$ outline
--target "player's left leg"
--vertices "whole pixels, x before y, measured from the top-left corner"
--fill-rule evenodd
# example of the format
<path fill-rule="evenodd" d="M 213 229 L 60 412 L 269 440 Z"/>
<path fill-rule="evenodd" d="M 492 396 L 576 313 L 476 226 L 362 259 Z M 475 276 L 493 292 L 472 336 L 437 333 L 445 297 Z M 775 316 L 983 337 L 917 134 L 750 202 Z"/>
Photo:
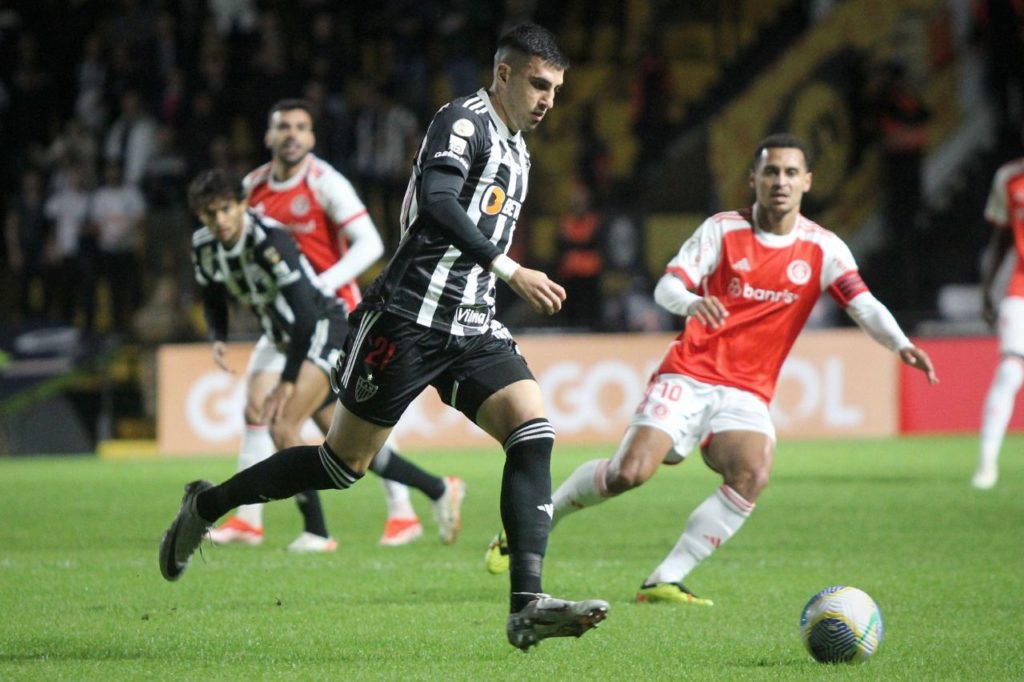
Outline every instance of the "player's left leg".
<path fill-rule="evenodd" d="M 711 601 L 697 597 L 684 587 L 682 582 L 691 571 L 737 532 L 754 509 L 756 497 L 768 482 L 773 456 L 773 439 L 763 432 L 737 430 L 716 433 L 702 451 L 708 466 L 723 476 L 723 484 L 691 513 L 684 531 L 669 554 L 645 581 L 637 595 L 637 600 L 644 602 L 663 602 L 711 605 Z"/>
<path fill-rule="evenodd" d="M 541 391 L 520 359 L 521 366 L 505 367 L 505 372 L 499 367 L 477 386 L 493 385 L 517 376 L 525 377 L 506 384 L 486 397 L 476 411 L 476 423 L 503 445 L 506 455 L 501 494 L 501 517 L 508 537 L 510 568 L 510 612 L 506 632 L 510 643 L 524 651 L 545 638 L 561 636 L 579 636 L 598 625 L 607 616 L 608 604 L 602 600 L 566 601 L 544 594 L 542 588 L 542 567 L 550 526 L 552 510 L 551 498 L 550 461 L 555 433 L 544 413 Z"/>
<path fill-rule="evenodd" d="M 409 502 L 407 486 L 420 490 L 431 500 L 439 530 L 439 537 L 444 544 L 454 544 L 461 526 L 461 506 L 465 493 L 465 483 L 455 476 L 439 477 L 429 473 L 400 455 L 397 450 L 396 442 L 392 437 L 374 458 L 370 469 L 383 478 L 403 486 L 385 486 L 389 496 L 389 527 L 395 519 L 397 527 L 401 527 L 404 520 L 413 519 L 420 532 L 405 542 L 420 536 L 422 529 Z M 391 545 L 405 543 L 391 540 L 387 528 L 380 544 Z"/>
<path fill-rule="evenodd" d="M 279 408 L 275 418 L 269 424 L 273 440 L 279 450 L 304 444 L 301 434 L 302 425 L 315 414 L 328 398 L 330 391 L 328 376 L 313 362 L 305 361 L 294 384 L 294 391 L 287 401 Z M 338 542 L 329 535 L 319 495 L 315 489 L 298 493 L 295 498 L 303 517 L 304 530 L 286 549 L 295 552 L 329 552 L 337 550 Z"/>

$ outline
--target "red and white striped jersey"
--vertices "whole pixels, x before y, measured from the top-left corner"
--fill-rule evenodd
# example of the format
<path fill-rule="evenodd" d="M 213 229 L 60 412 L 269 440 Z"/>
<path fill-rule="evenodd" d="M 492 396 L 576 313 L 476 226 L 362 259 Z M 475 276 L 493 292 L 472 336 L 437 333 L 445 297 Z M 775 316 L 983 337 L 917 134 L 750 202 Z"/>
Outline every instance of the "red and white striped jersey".
<path fill-rule="evenodd" d="M 756 230 L 750 210 L 719 213 L 707 219 L 683 245 L 667 267 L 667 273 L 679 277 L 688 288 L 704 296 L 717 296 L 729 312 L 724 325 L 714 331 L 692 316 L 663 359 L 658 373 L 684 374 L 706 383 L 731 386 L 751 392 L 770 403 L 781 366 L 823 291 L 828 291 L 843 309 L 856 296 L 868 290 L 860 276 L 850 250 L 838 236 L 800 215 L 792 232 L 783 236 Z"/>
<path fill-rule="evenodd" d="M 1000 167 L 995 174 L 986 205 L 985 214 L 986 219 L 998 228 L 1012 230 L 1017 256 L 1014 269 L 1006 293 L 1011 296 L 1024 297 L 1024 157 L 1007 163 Z"/>
<path fill-rule="evenodd" d="M 301 171 L 284 182 L 274 181 L 271 172 L 271 163 L 264 164 L 248 174 L 243 182 L 249 197 L 249 204 L 257 214 L 271 217 L 281 223 L 296 240 L 301 250 L 318 275 L 337 263 L 348 249 L 348 242 L 342 231 L 347 224 L 367 214 L 367 209 L 348 180 L 328 163 L 309 153 Z M 340 286 L 336 292 L 337 297 L 344 300 L 350 312 L 362 298 L 357 282 L 353 281 Z"/>

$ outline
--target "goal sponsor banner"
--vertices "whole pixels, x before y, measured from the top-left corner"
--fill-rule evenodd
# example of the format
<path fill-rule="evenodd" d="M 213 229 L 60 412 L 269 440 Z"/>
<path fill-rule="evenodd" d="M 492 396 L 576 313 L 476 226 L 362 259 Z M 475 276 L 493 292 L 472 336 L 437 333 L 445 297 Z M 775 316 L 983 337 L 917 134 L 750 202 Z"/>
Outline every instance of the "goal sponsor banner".
<path fill-rule="evenodd" d="M 808 331 L 799 338 L 780 375 L 772 413 L 780 438 L 849 437 L 889 436 L 896 433 L 898 421 L 898 359 L 857 330 Z M 648 380 L 674 336 L 670 334 L 611 334 L 607 335 L 525 335 L 516 339 L 543 391 L 548 416 L 556 430 L 558 443 L 613 444 L 618 441 L 643 395 Z M 158 356 L 158 440 L 161 453 L 187 455 L 236 453 L 243 426 L 244 387 L 243 372 L 252 346 L 246 344 L 230 344 L 228 358 L 238 374 L 225 373 L 213 365 L 209 344 L 163 345 Z M 487 445 L 491 440 L 459 413 L 444 405 L 430 388 L 411 405 L 396 430 L 403 448 Z M 321 438 L 311 422 L 303 432 L 311 443 Z"/>

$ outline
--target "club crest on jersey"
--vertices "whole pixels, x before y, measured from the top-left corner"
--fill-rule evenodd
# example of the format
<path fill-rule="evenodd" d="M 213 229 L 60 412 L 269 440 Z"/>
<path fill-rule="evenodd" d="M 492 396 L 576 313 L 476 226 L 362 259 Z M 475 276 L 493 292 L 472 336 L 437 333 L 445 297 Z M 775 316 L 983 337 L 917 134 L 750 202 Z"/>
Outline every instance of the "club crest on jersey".
<path fill-rule="evenodd" d="M 380 388 L 372 382 L 371 377 L 358 377 L 355 392 L 355 397 L 357 402 L 365 402 L 374 396 Z"/>
<path fill-rule="evenodd" d="M 290 204 L 290 211 L 294 216 L 299 217 L 306 215 L 310 211 L 311 205 L 309 199 L 304 195 L 299 195 L 294 197 Z"/>
<path fill-rule="evenodd" d="M 470 137 L 475 133 L 475 128 L 472 122 L 465 118 L 460 118 L 453 123 L 452 130 L 456 135 L 466 138 Z"/>
<path fill-rule="evenodd" d="M 787 268 L 787 276 L 790 281 L 797 285 L 804 285 L 810 280 L 812 272 L 811 266 L 805 261 L 800 258 L 791 262 Z"/>
<path fill-rule="evenodd" d="M 276 265 L 282 261 L 281 257 L 279 253 L 275 247 L 270 246 L 264 251 L 264 255 L 267 261 L 272 265 Z"/>

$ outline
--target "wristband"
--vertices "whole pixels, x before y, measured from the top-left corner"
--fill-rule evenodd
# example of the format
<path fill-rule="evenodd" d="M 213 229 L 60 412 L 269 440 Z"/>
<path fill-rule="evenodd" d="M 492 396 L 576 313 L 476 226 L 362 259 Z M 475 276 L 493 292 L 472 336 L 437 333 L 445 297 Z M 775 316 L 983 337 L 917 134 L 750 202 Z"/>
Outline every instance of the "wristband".
<path fill-rule="evenodd" d="M 515 261 L 505 254 L 499 254 L 492 262 L 490 266 L 490 271 L 503 281 L 507 282 L 519 268 L 520 264 Z"/>

